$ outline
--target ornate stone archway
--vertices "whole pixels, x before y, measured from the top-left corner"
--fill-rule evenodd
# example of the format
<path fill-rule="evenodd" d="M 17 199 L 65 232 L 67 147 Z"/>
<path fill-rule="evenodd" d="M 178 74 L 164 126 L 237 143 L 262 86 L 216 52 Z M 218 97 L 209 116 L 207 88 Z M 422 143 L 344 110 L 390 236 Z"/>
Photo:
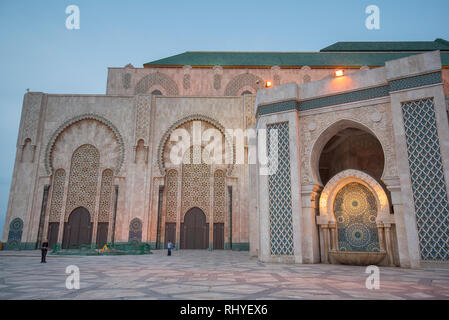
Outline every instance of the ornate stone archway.
<path fill-rule="evenodd" d="M 109 129 L 112 133 L 112 135 L 116 141 L 117 145 L 117 152 L 118 150 L 117 160 L 114 165 L 114 173 L 118 175 L 122 166 L 124 161 L 125 151 L 123 139 L 120 133 L 116 127 L 108 120 L 101 116 L 94 114 L 84 114 L 73 118 L 66 121 L 61 125 L 57 128 L 50 138 L 46 148 L 44 164 L 45 164 L 45 168 L 48 175 L 51 175 L 54 169 L 59 169 L 57 168 L 53 168 L 53 156 L 55 147 L 57 142 L 61 135 L 67 132 L 69 128 L 74 127 L 72 126 L 79 123 L 81 124 L 87 120 L 93 120 L 103 125 Z M 92 133 L 92 129 L 88 131 Z M 93 135 L 94 137 L 97 135 Z"/>
<path fill-rule="evenodd" d="M 150 89 L 161 89 L 162 93 L 166 95 L 170 95 L 175 96 L 179 94 L 179 90 L 177 85 L 175 81 L 168 76 L 164 74 L 159 72 L 155 72 L 148 75 L 144 77 L 136 84 L 135 89 L 135 94 L 147 94 Z"/>
<path fill-rule="evenodd" d="M 251 88 L 255 93 L 259 89 L 263 87 L 264 83 L 263 79 L 253 74 L 249 73 L 245 73 L 237 76 L 232 79 L 227 85 L 225 89 L 225 96 L 237 96 L 241 94 L 243 88 Z"/>
<path fill-rule="evenodd" d="M 166 145 L 169 140 L 170 136 L 174 130 L 187 123 L 193 121 L 197 120 L 202 121 L 208 123 L 220 131 L 224 138 L 229 150 L 231 150 L 230 154 L 226 154 L 225 156 L 230 158 L 230 163 L 227 168 L 227 174 L 231 175 L 235 162 L 235 147 L 231 139 L 226 132 L 225 128 L 218 121 L 207 116 L 198 114 L 194 114 L 183 118 L 177 121 L 170 126 L 165 132 L 162 137 L 158 146 L 158 153 L 157 162 L 161 175 L 165 176 L 166 172 L 164 157 L 164 153 Z M 226 148 L 224 151 L 226 152 Z"/>
<path fill-rule="evenodd" d="M 384 176 L 387 169 L 387 159 L 384 144 L 379 138 L 374 131 L 365 125 L 359 122 L 352 120 L 346 119 L 342 119 L 335 122 L 323 130 L 321 132 L 318 136 L 312 143 L 310 158 L 309 163 L 311 172 L 313 179 L 316 184 L 322 184 L 321 178 L 319 172 L 319 160 L 322 152 L 325 146 L 330 139 L 337 134 L 342 131 L 348 128 L 354 128 L 368 133 L 375 137 L 379 142 L 381 144 L 384 155 L 384 168 L 382 176 Z"/>
<path fill-rule="evenodd" d="M 338 111 L 338 113 L 333 111 L 320 113 L 306 113 L 299 117 L 299 127 L 304 128 L 300 140 L 300 149 L 302 150 L 301 165 L 301 184 L 310 188 L 313 186 L 322 186 L 318 173 L 318 164 L 321 152 L 329 139 L 340 131 L 350 127 L 359 129 L 369 133 L 376 137 L 382 147 L 385 160 L 382 181 L 398 179 L 398 175 L 392 123 L 388 113 L 388 107 L 385 103 L 373 106 L 353 108 Z"/>

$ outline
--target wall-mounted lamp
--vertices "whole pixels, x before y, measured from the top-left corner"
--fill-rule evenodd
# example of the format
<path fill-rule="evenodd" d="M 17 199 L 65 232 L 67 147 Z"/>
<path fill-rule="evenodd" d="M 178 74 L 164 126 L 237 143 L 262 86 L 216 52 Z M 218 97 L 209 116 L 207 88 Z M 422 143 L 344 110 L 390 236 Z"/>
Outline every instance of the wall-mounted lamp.
<path fill-rule="evenodd" d="M 272 82 L 270 81 L 266 81 L 265 83 L 265 87 L 268 87 L 266 88 L 271 87 L 272 87 Z"/>
<path fill-rule="evenodd" d="M 340 77 L 344 76 L 344 70 L 340 69 L 335 71 L 335 75 L 336 77 Z"/>

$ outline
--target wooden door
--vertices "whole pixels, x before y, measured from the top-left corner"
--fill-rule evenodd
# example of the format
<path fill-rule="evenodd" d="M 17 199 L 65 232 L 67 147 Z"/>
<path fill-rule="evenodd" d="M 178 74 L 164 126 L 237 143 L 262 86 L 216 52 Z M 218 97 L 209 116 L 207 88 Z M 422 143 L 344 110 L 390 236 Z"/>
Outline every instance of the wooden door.
<path fill-rule="evenodd" d="M 59 229 L 59 223 L 57 222 L 52 222 L 50 223 L 49 223 L 47 239 L 49 244 L 49 248 L 53 248 L 56 245 L 58 237 Z"/>
<path fill-rule="evenodd" d="M 72 212 L 69 217 L 68 221 L 64 227 L 63 248 L 67 249 L 74 248 L 79 248 L 80 245 L 87 245 L 91 243 L 92 229 L 92 224 L 90 221 L 90 215 L 87 209 L 80 207 Z"/>
<path fill-rule="evenodd" d="M 206 222 L 206 217 L 204 213 L 201 209 L 197 208 L 191 208 L 186 214 L 184 218 L 184 222 L 181 227 L 182 228 L 181 237 L 181 249 L 204 249 L 208 248 L 208 225 Z"/>
<path fill-rule="evenodd" d="M 214 223 L 213 238 L 213 248 L 216 249 L 224 249 L 224 223 Z"/>
<path fill-rule="evenodd" d="M 165 233 L 164 244 L 164 248 L 167 249 L 167 245 L 169 240 L 175 245 L 176 245 L 176 223 L 166 223 L 165 226 Z"/>
<path fill-rule="evenodd" d="M 109 223 L 105 222 L 99 222 L 97 228 L 97 237 L 96 242 L 97 248 L 101 248 L 107 243 L 108 229 Z"/>

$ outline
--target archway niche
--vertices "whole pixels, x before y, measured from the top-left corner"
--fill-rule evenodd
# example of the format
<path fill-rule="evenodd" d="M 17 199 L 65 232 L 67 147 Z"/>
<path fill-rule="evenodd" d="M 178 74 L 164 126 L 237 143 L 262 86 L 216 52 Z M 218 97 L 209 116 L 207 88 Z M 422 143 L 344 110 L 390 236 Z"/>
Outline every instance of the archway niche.
<path fill-rule="evenodd" d="M 382 180 L 385 166 L 385 157 L 382 144 L 371 130 L 359 123 L 348 120 L 342 120 L 327 128 L 316 142 L 311 164 L 317 182 L 325 187 L 319 196 L 319 215 L 317 221 L 320 227 L 322 262 L 328 262 L 328 254 L 332 252 L 332 256 L 346 259 L 354 254 L 358 260 L 361 256 L 383 258 L 382 254 L 376 257 L 373 252 L 386 252 L 389 258 L 381 263 L 393 264 L 393 257 L 394 230 L 392 218 L 391 195 Z M 347 221 L 349 211 L 356 209 L 361 202 L 352 199 L 356 195 L 366 202 L 373 202 L 359 215 L 362 220 L 358 223 Z M 340 205 L 347 199 L 349 204 L 344 208 Z M 348 257 L 347 253 L 342 254 L 343 251 L 355 252 Z M 371 200 L 377 198 L 377 204 Z M 327 212 L 326 206 L 333 213 Z M 333 210 L 339 213 L 335 216 Z M 353 229 L 353 235 L 348 234 Z M 366 239 L 360 237 L 366 234 Z M 370 254 L 363 254 L 359 252 L 367 252 Z M 375 195 L 373 199 L 371 192 Z"/>
<path fill-rule="evenodd" d="M 381 144 L 375 136 L 368 132 L 357 128 L 350 127 L 342 130 L 329 139 L 322 151 L 319 160 L 319 174 L 322 184 L 326 185 L 329 180 L 338 173 L 348 169 L 352 169 L 361 171 L 367 173 L 381 183 L 381 179 L 384 169 L 385 158 Z"/>
<path fill-rule="evenodd" d="M 384 171 L 385 162 L 385 158 L 382 146 L 378 139 L 370 132 L 362 127 L 349 126 L 342 129 L 330 138 L 324 146 L 320 154 L 318 164 L 318 174 L 323 186 L 327 184 L 330 179 L 342 171 L 350 169 L 357 170 L 368 174 L 376 180 L 381 185 L 388 197 L 389 203 L 391 203 L 391 195 L 385 184 L 381 179 Z"/>

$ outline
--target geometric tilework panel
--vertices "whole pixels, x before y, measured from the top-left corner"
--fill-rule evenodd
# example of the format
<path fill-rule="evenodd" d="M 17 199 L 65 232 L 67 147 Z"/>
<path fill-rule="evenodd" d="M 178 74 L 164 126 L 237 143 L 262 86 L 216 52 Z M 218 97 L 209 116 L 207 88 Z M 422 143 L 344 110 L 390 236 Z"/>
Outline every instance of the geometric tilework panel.
<path fill-rule="evenodd" d="M 142 229 L 143 225 L 141 220 L 139 218 L 135 218 L 130 222 L 129 229 L 129 233 L 128 242 L 133 243 L 140 243 L 142 240 Z"/>
<path fill-rule="evenodd" d="M 165 222 L 176 222 L 177 218 L 177 210 L 178 188 L 178 175 L 177 171 L 172 169 L 167 172 L 167 195 L 166 202 L 167 200 L 166 213 L 166 217 Z"/>
<path fill-rule="evenodd" d="M 95 202 L 97 190 L 97 186 L 100 157 L 99 152 L 93 145 L 85 144 L 74 151 L 72 158 L 67 200 L 65 216 L 65 221 L 68 222 L 68 218 L 73 210 L 79 207 L 83 207 L 88 210 L 92 219 L 95 212 Z"/>
<path fill-rule="evenodd" d="M 214 223 L 224 223 L 225 217 L 225 172 L 222 170 L 216 170 L 214 174 Z"/>
<path fill-rule="evenodd" d="M 112 206 L 111 207 L 112 201 L 113 177 L 113 172 L 110 168 L 103 171 L 102 176 L 99 211 L 98 222 L 109 222 L 110 214 Z"/>
<path fill-rule="evenodd" d="M 61 210 L 62 210 L 64 193 L 64 189 L 66 174 L 64 169 L 57 169 L 54 175 L 54 182 L 52 194 L 51 203 L 49 222 L 60 222 Z"/>
<path fill-rule="evenodd" d="M 337 194 L 334 201 L 334 212 L 337 222 L 338 230 L 339 250 L 344 251 L 356 251 L 375 252 L 379 251 L 379 242 L 376 222 L 377 212 L 377 206 L 375 197 L 365 186 L 359 183 L 349 183 L 340 190 Z"/>
<path fill-rule="evenodd" d="M 294 255 L 293 236 L 292 211 L 291 180 L 290 163 L 289 132 L 289 122 L 267 125 L 268 132 L 267 139 L 268 159 L 270 164 L 277 163 L 277 170 L 272 174 L 268 176 L 270 232 L 270 249 L 271 255 Z M 275 148 L 278 148 L 278 153 L 274 152 Z M 274 139 L 277 134 L 278 139 Z"/>
<path fill-rule="evenodd" d="M 7 248 L 10 249 L 17 249 L 19 248 L 21 243 L 23 226 L 24 226 L 23 222 L 20 218 L 16 218 L 10 223 L 9 234 L 8 232 Z"/>
<path fill-rule="evenodd" d="M 411 180 L 417 224 L 418 233 L 421 255 L 421 259 L 427 261 L 449 261 L 449 203 L 441 156 L 439 139 L 436 122 L 434 100 L 426 99 L 401 104 L 402 108 Z"/>

